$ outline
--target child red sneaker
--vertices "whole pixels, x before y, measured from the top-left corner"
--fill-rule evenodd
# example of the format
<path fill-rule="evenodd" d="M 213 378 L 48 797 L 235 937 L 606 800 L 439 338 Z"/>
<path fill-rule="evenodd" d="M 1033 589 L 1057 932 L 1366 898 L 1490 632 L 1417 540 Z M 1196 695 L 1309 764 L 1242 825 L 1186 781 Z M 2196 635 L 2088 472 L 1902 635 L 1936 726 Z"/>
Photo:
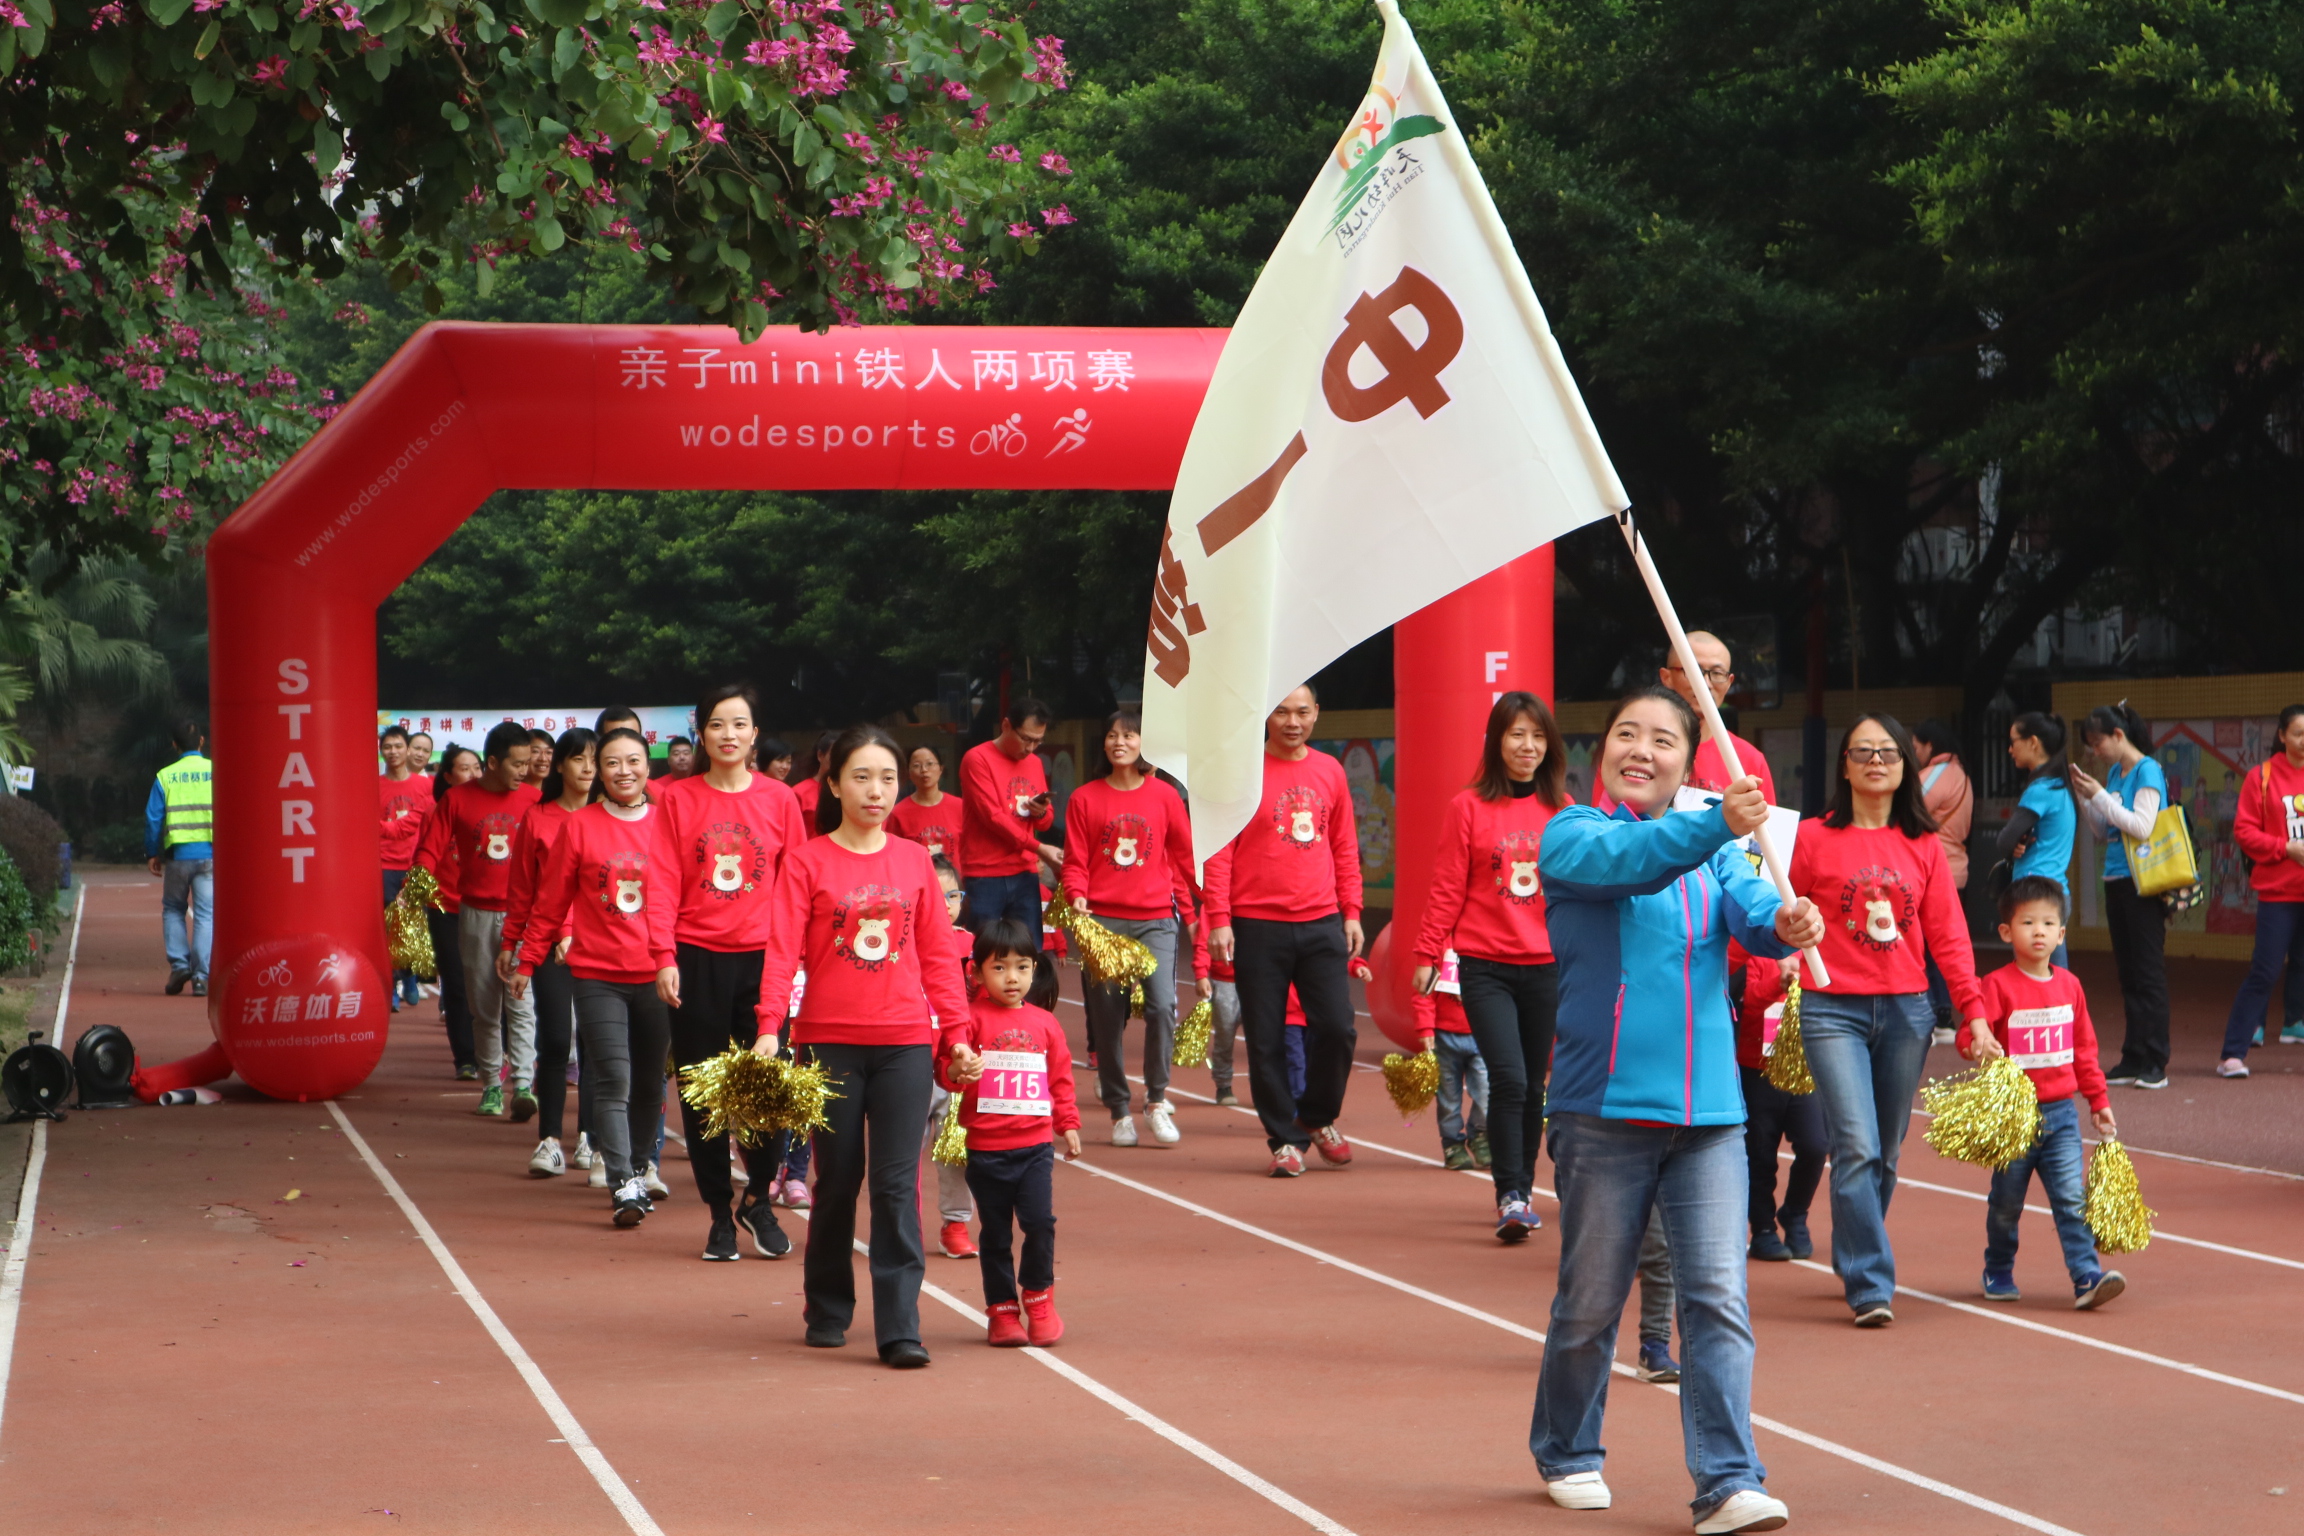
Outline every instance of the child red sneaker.
<path fill-rule="evenodd" d="M 1029 1322 L 1029 1338 L 1032 1345 L 1045 1348 L 1055 1345 L 1063 1335 L 1064 1325 L 1054 1306 L 1053 1299 L 1053 1287 L 1039 1291 L 1024 1291 L 1021 1299 Z"/>
<path fill-rule="evenodd" d="M 1020 1315 L 1020 1307 L 1016 1301 L 992 1304 L 988 1311 L 988 1343 L 995 1347 L 1021 1347 L 1031 1342 Z"/>
<path fill-rule="evenodd" d="M 971 1237 L 965 1221 L 943 1223 L 939 1240 L 942 1251 L 946 1257 L 956 1259 L 974 1258 L 978 1256 L 978 1250 Z"/>

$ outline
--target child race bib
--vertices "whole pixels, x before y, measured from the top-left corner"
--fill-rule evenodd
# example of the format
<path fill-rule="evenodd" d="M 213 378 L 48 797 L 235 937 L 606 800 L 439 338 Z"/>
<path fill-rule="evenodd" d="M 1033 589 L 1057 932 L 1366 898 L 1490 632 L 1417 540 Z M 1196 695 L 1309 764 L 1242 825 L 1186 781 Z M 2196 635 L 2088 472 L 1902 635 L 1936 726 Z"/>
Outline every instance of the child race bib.
<path fill-rule="evenodd" d="M 1048 1082 L 1046 1053 L 1039 1052 L 991 1050 L 982 1053 L 983 1074 L 978 1083 L 977 1111 L 981 1114 L 1052 1117 L 1052 1103 Z"/>
<path fill-rule="evenodd" d="M 2006 1023 L 2008 1053 L 2015 1064 L 2021 1068 L 2036 1069 L 2070 1065 L 2074 1059 L 2073 1034 L 2074 1009 L 2068 1003 L 2049 1007 L 2013 1010 Z"/>
<path fill-rule="evenodd" d="M 1763 1013 L 1761 1030 L 1762 1054 L 1764 1058 L 1773 1056 L 1781 1029 L 1785 1008 L 1783 1001 L 1767 1006 Z"/>

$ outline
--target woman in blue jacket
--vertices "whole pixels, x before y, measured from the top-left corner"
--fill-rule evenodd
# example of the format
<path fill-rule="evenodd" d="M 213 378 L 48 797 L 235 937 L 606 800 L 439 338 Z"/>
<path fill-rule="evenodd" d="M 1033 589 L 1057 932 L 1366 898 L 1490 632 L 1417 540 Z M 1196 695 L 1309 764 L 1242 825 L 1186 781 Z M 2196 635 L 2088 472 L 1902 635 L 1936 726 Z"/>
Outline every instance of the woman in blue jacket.
<path fill-rule="evenodd" d="M 1783 957 L 1822 938 L 1822 920 L 1808 901 L 1787 907 L 1734 841 L 1762 825 L 1768 808 L 1756 778 L 1740 778 L 1716 806 L 1669 814 L 1699 736 L 1694 714 L 1675 693 L 1650 687 L 1620 700 L 1604 728 L 1597 777 L 1617 808 L 1566 807 L 1546 827 L 1539 858 L 1559 979 L 1558 1027 L 1548 1109 L 1562 1232 L 1560 1270 L 1534 1410 L 1531 1449 L 1554 1503 L 1572 1509 L 1608 1508 L 1600 1430 L 1615 1341 L 1652 1205 L 1662 1212 L 1685 1339 L 1680 1398 L 1698 1533 L 1774 1530 L 1786 1520 L 1786 1506 L 1768 1495 L 1749 1420 L 1754 1344 L 1749 1322 L 1744 1244 L 1748 1183 L 1742 1128 L 1745 1117 L 1728 1002 L 1727 947 L 1731 936 L 1757 956 Z"/>

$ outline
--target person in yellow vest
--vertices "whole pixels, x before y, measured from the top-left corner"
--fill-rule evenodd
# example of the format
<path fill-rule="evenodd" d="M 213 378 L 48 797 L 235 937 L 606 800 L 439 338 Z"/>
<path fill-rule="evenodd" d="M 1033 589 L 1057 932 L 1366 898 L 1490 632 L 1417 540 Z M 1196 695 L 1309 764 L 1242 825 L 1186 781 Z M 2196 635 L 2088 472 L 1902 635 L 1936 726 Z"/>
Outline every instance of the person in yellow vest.
<path fill-rule="evenodd" d="M 205 996 L 212 944 L 213 804 L 211 761 L 204 755 L 205 738 L 195 721 L 186 718 L 171 726 L 171 742 L 180 756 L 158 773 L 147 803 L 147 868 L 163 881 L 162 906 L 164 940 L 170 969 L 165 991 L 178 996 L 189 982 L 194 996 Z M 188 910 L 193 931 L 186 935 Z"/>

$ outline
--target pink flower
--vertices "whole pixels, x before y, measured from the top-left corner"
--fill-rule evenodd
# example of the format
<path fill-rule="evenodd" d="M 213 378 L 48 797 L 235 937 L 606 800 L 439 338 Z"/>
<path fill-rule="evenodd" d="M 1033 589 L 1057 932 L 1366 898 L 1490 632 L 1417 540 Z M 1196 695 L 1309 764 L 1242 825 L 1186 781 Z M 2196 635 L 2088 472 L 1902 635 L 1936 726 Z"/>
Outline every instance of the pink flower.
<path fill-rule="evenodd" d="M 1007 233 L 1012 237 L 1020 239 L 1033 237 L 1038 232 L 1027 222 L 1018 222 L 1007 225 Z"/>
<path fill-rule="evenodd" d="M 1055 37 L 1043 37 L 1034 40 L 1033 47 L 1035 66 L 1024 78 L 1045 84 L 1052 89 L 1065 89 L 1068 83 L 1068 67 L 1063 56 L 1063 40 Z"/>
<path fill-rule="evenodd" d="M 364 25 L 357 10 L 349 4 L 337 4 L 332 9 L 332 13 L 338 20 L 343 29 L 348 33 L 362 30 Z"/>
<path fill-rule="evenodd" d="M 1051 228 L 1071 224 L 1076 221 L 1066 205 L 1059 205 L 1055 208 L 1043 210 L 1040 216 L 1045 225 Z"/>
<path fill-rule="evenodd" d="M 965 103 L 971 99 L 971 92 L 964 83 L 948 80 L 942 84 L 941 89 L 945 95 L 956 102 Z"/>
<path fill-rule="evenodd" d="M 30 23 L 16 4 L 8 0 L 0 0 L 0 21 L 16 28 L 30 28 Z"/>
<path fill-rule="evenodd" d="M 992 159 L 1012 164 L 1021 162 L 1021 153 L 1014 145 L 993 145 L 988 152 Z"/>
<path fill-rule="evenodd" d="M 1039 162 L 1042 169 L 1059 176 L 1067 176 L 1071 174 L 1071 170 L 1065 157 L 1061 153 L 1049 152 L 1042 155 Z"/>
<path fill-rule="evenodd" d="M 704 142 L 724 144 L 726 140 L 723 125 L 717 120 L 708 116 L 700 120 L 699 127 L 701 137 Z"/>
<path fill-rule="evenodd" d="M 858 153 L 859 157 L 867 164 L 877 164 L 879 159 L 878 150 L 870 136 L 863 133 L 850 131 L 842 134 L 843 142 Z"/>
<path fill-rule="evenodd" d="M 290 63 L 284 56 L 275 54 L 258 63 L 251 72 L 252 82 L 260 87 L 268 88 L 282 85 Z"/>

